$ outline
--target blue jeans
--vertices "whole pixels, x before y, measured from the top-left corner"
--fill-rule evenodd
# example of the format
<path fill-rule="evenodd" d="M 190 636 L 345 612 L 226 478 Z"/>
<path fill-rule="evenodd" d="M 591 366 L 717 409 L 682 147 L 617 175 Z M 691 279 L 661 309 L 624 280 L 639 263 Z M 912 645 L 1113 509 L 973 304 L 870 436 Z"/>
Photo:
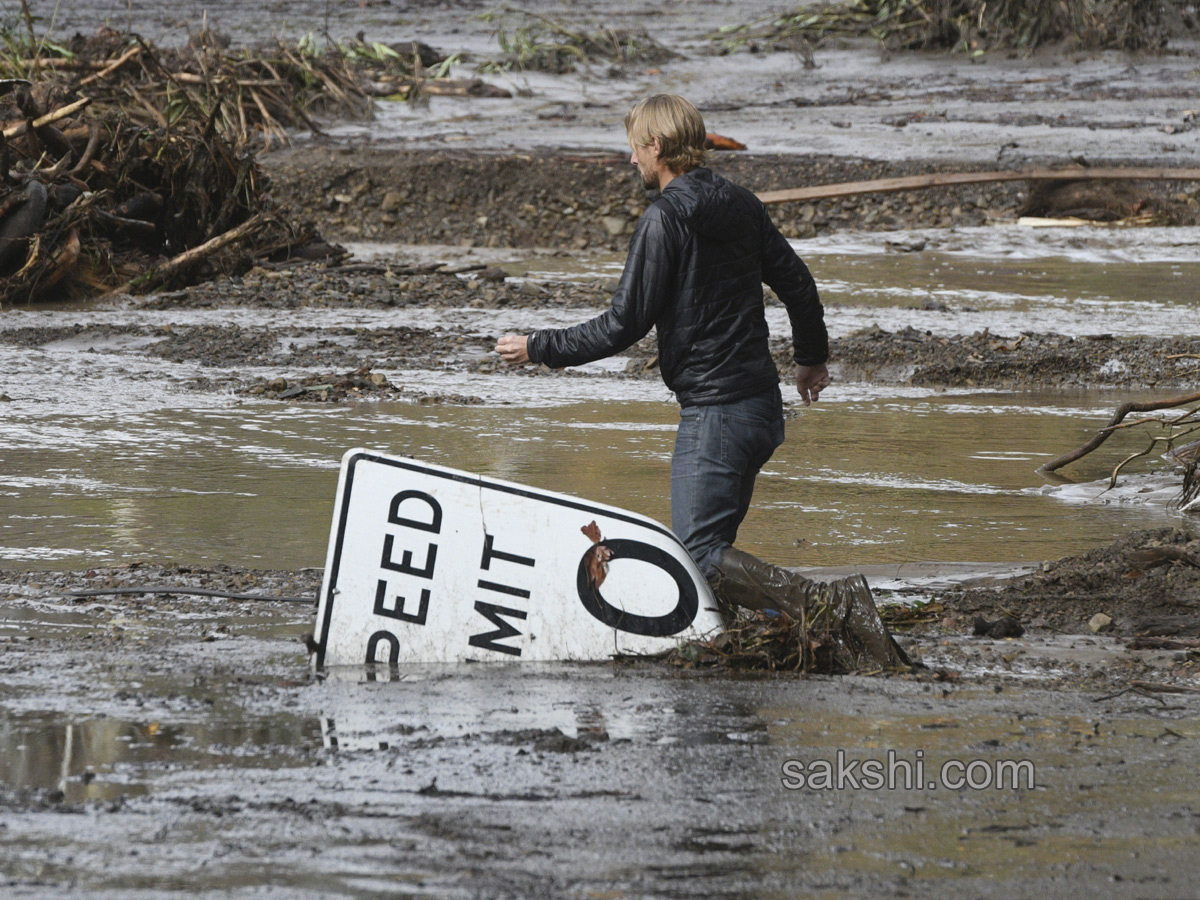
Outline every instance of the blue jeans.
<path fill-rule="evenodd" d="M 681 408 L 671 472 L 671 496 L 672 528 L 707 579 L 712 577 L 722 550 L 734 543 L 739 527 L 748 510 L 758 472 L 785 438 L 781 393 L 777 385 L 763 393 L 727 404 Z"/>

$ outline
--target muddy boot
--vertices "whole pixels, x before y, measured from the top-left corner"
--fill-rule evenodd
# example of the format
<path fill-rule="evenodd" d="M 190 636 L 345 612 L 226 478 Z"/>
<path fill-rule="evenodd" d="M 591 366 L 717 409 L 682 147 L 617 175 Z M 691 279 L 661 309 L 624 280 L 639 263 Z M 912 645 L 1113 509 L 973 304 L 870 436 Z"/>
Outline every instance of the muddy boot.
<path fill-rule="evenodd" d="M 725 604 L 756 610 L 776 610 L 784 612 L 797 621 L 805 620 L 824 586 L 732 547 L 726 547 L 714 567 L 718 574 L 713 583 L 714 593 Z"/>
<path fill-rule="evenodd" d="M 859 574 L 828 583 L 816 582 L 797 573 L 766 562 L 730 546 L 724 550 L 714 567 L 718 573 L 713 592 L 725 603 L 755 610 L 776 609 L 786 613 L 813 633 L 827 637 L 838 665 L 850 669 L 869 667 L 893 668 L 911 665 L 908 657 L 891 636 L 882 622 L 865 578 Z"/>
<path fill-rule="evenodd" d="M 862 575 L 853 575 L 830 583 L 843 610 L 845 635 L 861 647 L 862 662 L 886 668 L 894 668 L 913 665 L 907 653 L 898 645 L 883 623 L 866 580 Z"/>

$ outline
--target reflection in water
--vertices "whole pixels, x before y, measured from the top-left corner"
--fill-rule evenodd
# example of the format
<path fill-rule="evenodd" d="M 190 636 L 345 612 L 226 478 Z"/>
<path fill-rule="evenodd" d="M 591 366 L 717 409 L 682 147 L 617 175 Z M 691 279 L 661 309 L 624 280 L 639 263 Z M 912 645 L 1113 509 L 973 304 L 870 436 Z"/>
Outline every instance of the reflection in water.
<path fill-rule="evenodd" d="M 323 671 L 323 710 L 319 721 L 325 748 L 343 751 L 399 749 L 411 744 L 427 747 L 448 743 L 512 745 L 555 730 L 567 737 L 681 746 L 766 743 L 767 727 L 755 705 L 734 693 L 715 699 L 689 686 L 655 682 L 653 690 L 634 697 L 622 691 L 610 665 L 535 663 L 516 667 L 505 665 L 405 665 L 398 668 L 338 666 Z"/>
<path fill-rule="evenodd" d="M 257 435 L 252 446 L 213 427 L 209 417 L 180 409 L 142 417 L 146 439 L 119 454 L 79 456 L 77 445 L 6 453 L 8 487 L 0 503 L 22 515 L 0 521 L 0 539 L 8 565 L 38 566 L 49 548 L 77 554 L 81 564 L 114 564 L 131 559 L 201 561 L 287 568 L 323 563 L 339 459 L 345 448 L 364 446 L 614 505 L 669 523 L 669 462 L 678 412 L 671 403 L 594 401 L 518 411 L 500 407 L 418 407 L 380 403 L 295 413 L 268 403 L 229 412 Z M 1114 392 L 1031 394 L 905 392 L 864 395 L 851 385 L 838 385 L 814 409 L 800 410 L 788 423 L 788 440 L 764 470 L 740 538 L 748 550 L 785 565 L 842 565 L 917 561 L 1026 561 L 1050 558 L 1105 542 L 1122 530 L 1174 522 L 1178 514 L 1160 505 L 1065 504 L 1043 492 L 1035 465 L 1078 440 L 1082 420 L 1102 418 L 1118 399 Z M 52 488 L 18 479 L 48 467 L 88 475 L 87 482 L 59 481 Z M 151 434 L 187 436 L 194 444 L 187 453 L 159 454 Z M 1086 480 L 1105 477 L 1107 462 L 1082 461 L 1072 473 Z M 1133 451 L 1119 435 L 1105 448 L 1115 456 Z M 93 426 L 102 433 L 114 424 L 101 418 Z"/>
<path fill-rule="evenodd" d="M 64 802 L 105 801 L 143 794 L 151 788 L 148 783 L 167 769 L 183 767 L 194 769 L 236 765 L 270 768 L 299 765 L 319 734 L 314 721 L 281 712 L 259 722 L 213 719 L 174 725 L 151 721 L 138 722 L 105 716 L 76 717 L 68 714 L 0 712 L 0 787 L 61 792 Z"/>

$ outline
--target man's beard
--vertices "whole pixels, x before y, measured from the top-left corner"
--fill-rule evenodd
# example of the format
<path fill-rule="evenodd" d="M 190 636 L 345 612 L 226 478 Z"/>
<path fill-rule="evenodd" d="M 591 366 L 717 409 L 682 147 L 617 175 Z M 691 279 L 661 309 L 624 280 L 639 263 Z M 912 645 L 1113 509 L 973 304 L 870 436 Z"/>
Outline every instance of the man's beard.
<path fill-rule="evenodd" d="M 642 181 L 644 189 L 648 191 L 659 191 L 659 183 L 656 173 L 647 173 L 639 168 L 638 171 Z"/>

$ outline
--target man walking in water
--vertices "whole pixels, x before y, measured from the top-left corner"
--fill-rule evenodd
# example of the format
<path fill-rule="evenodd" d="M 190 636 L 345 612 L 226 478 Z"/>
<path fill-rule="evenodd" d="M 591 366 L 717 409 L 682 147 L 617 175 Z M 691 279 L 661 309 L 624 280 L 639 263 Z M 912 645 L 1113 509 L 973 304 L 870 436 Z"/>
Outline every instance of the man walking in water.
<path fill-rule="evenodd" d="M 661 192 L 639 220 L 611 307 L 598 317 L 574 327 L 500 338 L 496 349 L 508 363 L 541 362 L 555 368 L 577 365 L 622 352 L 656 326 L 661 375 L 682 406 L 671 475 L 672 527 L 706 577 L 710 577 L 723 549 L 731 545 L 748 510 L 757 473 L 784 439 L 784 425 L 778 373 L 769 351 L 762 285 L 766 282 L 786 305 L 792 326 L 797 389 L 806 406 L 829 384 L 827 334 L 814 280 L 753 193 L 704 168 L 706 130 L 699 111 L 684 98 L 664 93 L 639 102 L 625 117 L 632 157 L 647 189 Z"/>
<path fill-rule="evenodd" d="M 827 333 L 815 283 L 807 268 L 774 225 L 762 202 L 752 193 L 704 167 L 706 128 L 698 110 L 681 96 L 661 93 L 637 103 L 624 118 L 632 156 L 646 188 L 660 193 L 636 224 L 626 263 L 609 310 L 574 327 L 500 337 L 495 350 L 513 365 L 531 361 L 557 368 L 578 365 L 620 353 L 656 327 L 660 373 L 682 406 L 670 476 L 672 528 L 706 577 L 739 582 L 726 598 L 745 606 L 782 608 L 796 615 L 807 614 L 815 584 L 731 547 L 749 507 L 757 474 L 785 437 L 778 372 L 769 350 L 762 284 L 768 284 L 786 307 L 791 324 L 796 389 L 806 407 L 829 385 Z"/>

